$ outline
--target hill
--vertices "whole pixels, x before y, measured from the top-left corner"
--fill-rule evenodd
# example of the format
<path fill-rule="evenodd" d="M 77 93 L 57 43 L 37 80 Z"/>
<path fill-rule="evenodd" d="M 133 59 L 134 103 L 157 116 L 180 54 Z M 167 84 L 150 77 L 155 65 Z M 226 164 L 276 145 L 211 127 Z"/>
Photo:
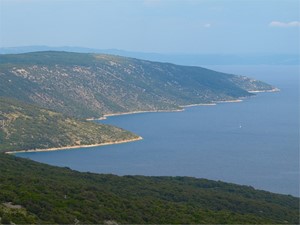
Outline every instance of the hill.
<path fill-rule="evenodd" d="M 12 151 L 34 149 L 56 148 L 60 147 L 97 144 L 121 142 L 128 140 L 134 140 L 140 138 L 137 135 L 119 128 L 108 125 L 102 125 L 68 117 L 56 112 L 51 111 L 11 99 L 0 97 L 0 152 L 7 151 Z"/>
<path fill-rule="evenodd" d="M 10 55 L 0 55 L 0 96 L 15 98 L 25 102 L 33 104 L 72 116 L 84 118 L 99 117 L 105 114 L 138 111 L 149 111 L 179 109 L 183 105 L 195 104 L 237 99 L 243 97 L 247 97 L 253 95 L 247 91 L 273 90 L 273 87 L 265 83 L 241 76 L 230 75 L 198 67 L 180 66 L 168 63 L 161 63 L 110 55 L 81 53 L 57 52 L 52 51 Z"/>
<path fill-rule="evenodd" d="M 184 177 L 168 177 L 118 176 L 76 172 L 67 168 L 59 168 L 4 154 L 0 154 L 0 215 L 3 223 L 13 222 L 19 224 L 31 223 L 88 224 L 92 223 L 97 224 L 105 223 L 110 224 L 114 222 L 126 224 L 191 224 L 225 224 L 229 223 L 240 224 L 299 224 L 299 198 L 256 190 L 252 187 L 236 185 L 217 181 Z"/>

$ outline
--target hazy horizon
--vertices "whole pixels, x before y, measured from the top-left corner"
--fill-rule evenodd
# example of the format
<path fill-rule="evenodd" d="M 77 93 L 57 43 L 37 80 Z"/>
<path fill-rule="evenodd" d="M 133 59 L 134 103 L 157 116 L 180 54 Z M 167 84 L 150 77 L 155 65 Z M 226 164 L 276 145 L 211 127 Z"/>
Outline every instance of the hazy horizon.
<path fill-rule="evenodd" d="M 275 1 L 252 1 L 248 0 L 242 1 L 225 1 L 189 0 L 185 1 L 153 0 L 96 1 L 92 0 L 85 1 L 77 0 L 72 1 L 66 0 L 59 1 L 17 0 L 0 0 L 0 47 L 30 46 L 34 45 L 83 47 L 97 49 L 115 49 L 136 52 L 172 54 L 251 54 L 255 53 L 264 54 L 299 54 L 299 29 L 300 25 L 299 12 L 299 1 L 295 0 Z"/>

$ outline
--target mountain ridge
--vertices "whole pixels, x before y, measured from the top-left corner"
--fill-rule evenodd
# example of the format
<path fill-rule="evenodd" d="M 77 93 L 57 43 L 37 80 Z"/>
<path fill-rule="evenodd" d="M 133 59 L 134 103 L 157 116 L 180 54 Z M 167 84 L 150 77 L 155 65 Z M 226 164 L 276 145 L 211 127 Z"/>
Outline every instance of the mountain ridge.
<path fill-rule="evenodd" d="M 242 76 L 222 73 L 199 67 L 191 66 L 180 66 L 169 63 L 162 63 L 110 55 L 83 53 L 75 53 L 50 51 L 46 52 L 27 53 L 15 55 L 0 55 L 0 96 L 16 98 L 20 100 L 72 116 L 83 118 L 98 118 L 105 114 L 139 111 L 174 110 L 181 109 L 180 105 L 202 104 L 212 103 L 218 101 L 234 100 L 244 97 L 253 96 L 248 91 L 270 90 L 275 89 L 271 85 Z"/>

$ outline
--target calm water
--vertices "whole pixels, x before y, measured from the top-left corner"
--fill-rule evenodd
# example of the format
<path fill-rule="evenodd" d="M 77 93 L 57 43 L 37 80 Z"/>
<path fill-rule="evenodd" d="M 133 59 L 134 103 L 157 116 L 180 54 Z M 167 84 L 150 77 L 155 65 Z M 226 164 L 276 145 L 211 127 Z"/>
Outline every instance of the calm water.
<path fill-rule="evenodd" d="M 125 144 L 79 149 L 68 151 L 47 152 L 39 153 L 21 153 L 17 156 L 30 158 L 37 161 L 60 166 L 66 166 L 76 170 L 123 175 L 156 175 L 189 176 L 218 180 L 254 186 L 255 188 L 299 196 L 299 101 L 298 97 L 299 79 L 299 72 L 298 67 L 260 66 L 226 66 L 218 67 L 210 67 L 220 71 L 246 75 L 266 81 L 280 88 L 282 92 L 274 93 L 262 93 L 241 103 L 223 103 L 216 106 L 201 106 L 188 108 L 183 112 L 157 113 L 147 113 L 112 117 L 101 122 L 118 126 L 134 132 L 142 136 L 144 140 Z"/>

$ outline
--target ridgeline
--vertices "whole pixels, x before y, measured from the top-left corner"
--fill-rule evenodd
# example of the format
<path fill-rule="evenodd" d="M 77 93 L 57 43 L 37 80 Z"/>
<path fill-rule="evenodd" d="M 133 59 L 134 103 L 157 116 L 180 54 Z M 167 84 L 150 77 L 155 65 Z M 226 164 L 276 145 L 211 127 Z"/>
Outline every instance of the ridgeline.
<path fill-rule="evenodd" d="M 271 90 L 275 88 L 265 83 L 242 76 L 237 76 L 214 71 L 199 67 L 181 66 L 168 63 L 161 63 L 110 55 L 81 53 L 57 52 L 48 51 L 22 54 L 0 55 L 0 96 L 15 98 L 25 102 L 33 104 L 72 116 L 83 118 L 99 118 L 104 114 L 140 111 L 173 110 L 185 105 L 205 103 L 211 103 L 217 101 L 232 100 L 253 95 L 247 91 Z"/>

